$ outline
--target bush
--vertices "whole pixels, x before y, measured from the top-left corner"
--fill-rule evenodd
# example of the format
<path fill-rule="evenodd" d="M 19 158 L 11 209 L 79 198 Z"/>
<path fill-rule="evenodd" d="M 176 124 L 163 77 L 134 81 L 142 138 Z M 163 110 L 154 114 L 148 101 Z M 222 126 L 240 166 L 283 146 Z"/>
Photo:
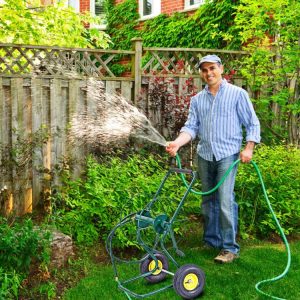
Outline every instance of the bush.
<path fill-rule="evenodd" d="M 136 154 L 129 157 L 125 161 L 117 157 L 111 158 L 108 162 L 99 164 L 92 156 L 88 157 L 86 178 L 83 180 L 72 181 L 67 179 L 63 188 L 63 193 L 56 195 L 54 202 L 60 202 L 62 208 L 56 211 L 56 222 L 58 227 L 64 232 L 72 236 L 79 243 L 91 244 L 100 237 L 105 240 L 111 229 L 123 218 L 131 213 L 137 212 L 141 210 L 151 201 L 161 182 L 166 172 L 164 165 L 167 165 L 157 156 L 150 155 L 146 156 Z M 178 176 L 171 176 L 167 181 L 157 203 L 153 208 L 153 217 L 162 213 L 172 217 L 174 211 L 182 197 L 185 189 Z M 134 226 L 130 226 L 118 231 L 117 235 L 120 242 L 119 246 L 129 246 L 135 244 L 132 240 L 136 230 Z M 178 232 L 178 227 L 175 226 L 174 230 Z"/>
<path fill-rule="evenodd" d="M 69 174 L 65 178 L 61 193 L 56 194 L 54 201 L 59 209 L 54 210 L 54 217 L 58 227 L 65 233 L 70 235 L 79 243 L 91 244 L 100 238 L 105 240 L 111 229 L 125 216 L 143 209 L 152 199 L 159 186 L 169 164 L 157 155 L 144 155 L 132 154 L 126 159 L 115 157 L 111 158 L 106 162 L 98 163 L 96 159 L 91 156 L 87 158 L 87 171 L 84 179 L 70 180 Z M 294 147 L 287 148 L 283 146 L 270 147 L 262 145 L 256 148 L 254 159 L 260 170 L 273 208 L 282 227 L 287 235 L 300 232 L 300 204 L 299 200 L 300 186 L 299 175 L 300 151 Z M 240 164 L 237 177 L 236 188 L 236 198 L 239 204 L 240 214 L 240 233 L 242 238 L 257 237 L 262 237 L 266 238 L 278 231 L 264 197 L 258 177 L 252 165 Z M 162 213 L 171 217 L 186 189 L 178 176 L 173 176 L 167 181 L 161 194 L 157 206 L 153 207 L 152 218 Z M 178 218 L 179 222 L 175 223 L 174 230 L 180 234 L 183 226 L 178 224 L 191 213 L 195 214 L 199 208 L 200 197 L 190 194 Z M 135 244 L 136 227 L 132 225 L 117 232 L 119 242 L 118 246 L 126 247 Z M 194 190 L 199 190 L 197 185 Z"/>
<path fill-rule="evenodd" d="M 41 263 L 47 263 L 49 260 L 49 232 L 42 233 L 34 229 L 32 219 L 26 219 L 22 221 L 15 221 L 10 224 L 6 218 L 0 218 L 0 267 L 0 299 L 16 299 L 18 295 L 18 290 L 21 282 L 28 274 L 30 265 L 33 260 L 39 261 Z"/>
<path fill-rule="evenodd" d="M 15 272 L 5 272 L 0 266 L 0 299 L 17 299 L 18 295 L 18 291 L 20 284 L 20 275 Z"/>
<path fill-rule="evenodd" d="M 293 147 L 288 147 L 280 146 L 270 147 L 262 145 L 257 148 L 253 159 L 257 164 L 261 172 L 269 199 L 277 217 L 286 235 L 300 232 L 300 203 L 299 199 L 300 189 L 299 171 L 300 159 L 300 150 Z M 236 188 L 236 197 L 239 204 L 240 212 L 240 233 L 243 238 L 254 236 L 267 238 L 276 231 L 278 233 L 275 222 L 270 212 L 263 194 L 261 186 L 254 168 L 250 165 L 240 165 L 237 177 Z"/>

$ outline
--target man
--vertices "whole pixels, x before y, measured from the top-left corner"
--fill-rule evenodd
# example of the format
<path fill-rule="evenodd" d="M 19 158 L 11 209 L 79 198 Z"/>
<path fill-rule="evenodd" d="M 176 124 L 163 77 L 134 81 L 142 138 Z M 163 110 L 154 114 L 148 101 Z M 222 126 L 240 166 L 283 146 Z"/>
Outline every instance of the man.
<path fill-rule="evenodd" d="M 198 169 L 202 185 L 202 192 L 208 191 L 215 187 L 231 164 L 238 158 L 245 164 L 251 161 L 255 144 L 260 142 L 260 124 L 246 91 L 239 87 L 232 85 L 222 78 L 223 66 L 219 57 L 215 55 L 207 55 L 200 60 L 199 65 L 201 75 L 206 84 L 205 88 L 191 99 L 189 114 L 187 120 L 178 137 L 167 145 L 166 150 L 171 156 L 175 156 L 180 147 L 188 143 L 198 135 L 200 141 L 197 148 L 198 162 Z M 234 190 L 235 179 L 237 171 L 237 164 L 224 182 L 214 194 L 203 196 L 202 207 L 202 213 L 204 217 L 204 233 L 203 237 L 205 245 L 222 250 L 214 261 L 221 263 L 232 262 L 239 254 L 239 246 L 236 240 L 238 221 L 238 206 L 235 201 Z M 246 131 L 246 145 L 241 152 L 243 137 L 242 125 Z"/>

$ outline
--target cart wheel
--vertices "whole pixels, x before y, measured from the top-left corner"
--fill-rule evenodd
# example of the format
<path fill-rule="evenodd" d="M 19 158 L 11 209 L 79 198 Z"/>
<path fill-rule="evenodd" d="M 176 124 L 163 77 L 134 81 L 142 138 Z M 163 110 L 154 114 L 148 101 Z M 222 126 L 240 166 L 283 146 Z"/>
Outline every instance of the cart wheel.
<path fill-rule="evenodd" d="M 140 266 L 140 270 L 141 274 L 147 273 L 153 271 L 151 275 L 145 277 L 146 280 L 152 283 L 156 283 L 160 282 L 166 278 L 167 273 L 163 272 L 162 269 L 167 270 L 168 270 L 169 267 L 167 258 L 161 253 L 157 252 L 153 255 L 157 258 L 158 262 L 158 268 L 159 269 L 155 270 L 156 265 L 155 260 L 154 260 L 150 257 L 152 256 L 146 255 L 147 258 L 141 262 Z"/>
<path fill-rule="evenodd" d="M 186 299 L 193 299 L 199 296 L 203 291 L 205 283 L 205 274 L 200 268 L 193 264 L 188 264 L 181 267 L 177 270 L 173 279 L 173 286 L 177 294 Z"/>

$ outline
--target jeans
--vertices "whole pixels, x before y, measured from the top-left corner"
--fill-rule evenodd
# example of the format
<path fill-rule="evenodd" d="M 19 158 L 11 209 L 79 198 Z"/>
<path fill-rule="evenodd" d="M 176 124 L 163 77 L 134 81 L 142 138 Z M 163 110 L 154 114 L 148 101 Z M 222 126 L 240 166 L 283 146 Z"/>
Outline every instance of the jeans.
<path fill-rule="evenodd" d="M 236 237 L 238 224 L 238 206 L 235 200 L 234 188 L 237 169 L 237 164 L 235 166 L 221 186 L 219 187 L 217 191 L 207 196 L 203 196 L 203 200 L 201 206 L 204 219 L 204 243 L 216 248 L 227 250 L 235 254 L 239 254 L 239 246 L 236 241 Z M 215 187 L 232 163 L 238 158 L 239 154 L 235 154 L 216 162 L 215 157 L 212 161 L 208 161 L 198 156 L 198 165 L 199 173 L 202 185 L 202 192 L 208 191 Z"/>

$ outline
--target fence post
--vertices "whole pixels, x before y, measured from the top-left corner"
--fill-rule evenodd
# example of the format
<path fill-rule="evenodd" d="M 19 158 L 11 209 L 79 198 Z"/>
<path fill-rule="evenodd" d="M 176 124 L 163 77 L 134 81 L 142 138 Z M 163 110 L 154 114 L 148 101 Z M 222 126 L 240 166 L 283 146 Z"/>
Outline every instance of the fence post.
<path fill-rule="evenodd" d="M 142 38 L 133 38 L 132 40 L 131 38 L 132 46 L 133 50 L 135 51 L 135 55 L 132 63 L 133 67 L 133 73 L 135 81 L 134 92 L 134 104 L 137 105 L 139 96 L 141 92 L 141 88 L 142 78 L 141 69 L 142 49 Z"/>

